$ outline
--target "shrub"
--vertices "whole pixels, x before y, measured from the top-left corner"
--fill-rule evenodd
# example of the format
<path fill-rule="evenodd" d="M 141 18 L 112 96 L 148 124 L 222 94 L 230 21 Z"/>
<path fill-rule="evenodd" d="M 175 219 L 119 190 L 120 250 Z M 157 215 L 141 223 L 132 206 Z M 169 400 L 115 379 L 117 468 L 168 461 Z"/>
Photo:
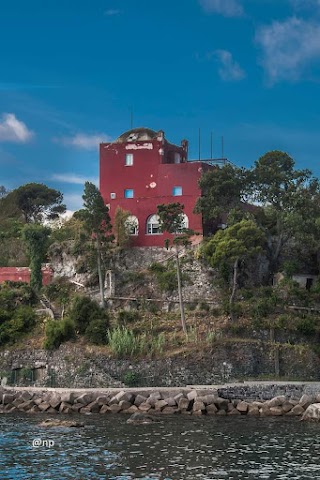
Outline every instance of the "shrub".
<path fill-rule="evenodd" d="M 140 315 L 135 311 L 120 310 L 118 313 L 117 321 L 119 325 L 125 325 L 129 323 L 132 323 L 139 320 L 140 319 Z"/>
<path fill-rule="evenodd" d="M 36 321 L 36 315 L 32 307 L 28 306 L 19 306 L 13 314 L 9 312 L 4 311 L 0 311 L 0 318 L 2 318 L 2 322 L 0 319 L 0 345 L 8 343 L 14 343 L 26 333 L 35 325 Z"/>
<path fill-rule="evenodd" d="M 108 325 L 105 319 L 94 319 L 96 320 L 92 320 L 88 326 L 85 331 L 85 335 L 88 341 L 91 343 L 98 345 L 103 345 L 107 344 L 108 340 L 107 330 L 108 326 Z"/>
<path fill-rule="evenodd" d="M 139 385 L 140 381 L 140 375 L 137 373 L 130 370 L 131 371 L 127 371 L 123 376 L 122 380 L 124 384 L 128 387 L 135 387 Z"/>
<path fill-rule="evenodd" d="M 107 312 L 98 305 L 98 303 L 92 300 L 88 297 L 82 296 L 76 296 L 69 312 L 69 317 L 74 323 L 76 327 L 80 334 L 84 334 L 88 326 L 91 322 L 98 319 L 100 320 L 104 320 L 108 326 L 109 321 L 109 317 Z"/>
<path fill-rule="evenodd" d="M 300 320 L 297 324 L 297 330 L 301 333 L 305 335 L 312 335 L 315 333 L 316 329 L 316 322 L 314 318 L 310 316 L 306 316 Z"/>
<path fill-rule="evenodd" d="M 46 337 L 44 345 L 44 348 L 49 350 L 59 348 L 60 344 L 71 339 L 75 337 L 75 323 L 69 318 L 67 317 L 62 320 L 57 321 L 53 320 L 48 320 L 45 331 Z"/>

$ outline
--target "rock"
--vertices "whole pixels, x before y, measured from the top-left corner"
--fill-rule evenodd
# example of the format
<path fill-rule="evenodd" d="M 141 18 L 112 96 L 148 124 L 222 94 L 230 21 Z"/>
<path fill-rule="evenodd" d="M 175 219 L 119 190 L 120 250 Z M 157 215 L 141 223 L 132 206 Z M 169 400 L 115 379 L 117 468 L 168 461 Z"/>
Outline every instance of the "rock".
<path fill-rule="evenodd" d="M 286 398 L 285 396 L 277 396 L 266 402 L 269 407 L 275 407 L 280 406 L 284 403 L 285 403 L 287 399 Z"/>
<path fill-rule="evenodd" d="M 99 413 L 100 409 L 100 405 L 95 401 L 92 402 L 85 407 L 92 413 Z"/>
<path fill-rule="evenodd" d="M 281 406 L 273 406 L 275 407 L 270 407 L 270 411 L 273 416 L 281 416 L 285 413 L 284 412 Z"/>
<path fill-rule="evenodd" d="M 111 413 L 110 410 L 109 406 L 107 405 L 103 405 L 101 408 L 99 413 L 101 414 L 110 413 Z"/>
<path fill-rule="evenodd" d="M 46 411 L 50 408 L 51 408 L 50 404 L 46 402 L 44 402 L 40 404 L 39 403 L 38 407 L 41 411 L 45 412 Z"/>
<path fill-rule="evenodd" d="M 73 404 L 75 400 L 75 394 L 76 393 L 72 392 L 61 393 L 61 402 L 64 402 L 69 404 Z M 81 403 L 84 403 L 79 400 L 79 396 L 77 400 L 77 401 Z M 55 395 L 57 395 L 56 393 Z M 85 393 L 84 395 L 86 395 Z M 88 401 L 87 403 L 89 403 Z M 49 401 L 50 403 L 50 400 Z"/>
<path fill-rule="evenodd" d="M 286 401 L 282 406 L 283 411 L 284 413 L 288 413 L 293 407 L 293 405 L 288 401 Z"/>
<path fill-rule="evenodd" d="M 134 405 L 136 405 L 138 407 L 142 404 L 146 402 L 147 401 L 147 397 L 143 396 L 139 394 L 137 395 L 136 396 L 136 397 L 134 401 Z"/>
<path fill-rule="evenodd" d="M 47 419 L 45 420 L 39 424 L 39 426 L 44 427 L 56 427 L 75 428 L 79 428 L 84 427 L 84 424 L 80 422 L 68 420 L 52 419 Z"/>
<path fill-rule="evenodd" d="M 12 394 L 5 393 L 3 396 L 2 401 L 3 405 L 12 404 L 15 398 L 16 397 Z"/>
<path fill-rule="evenodd" d="M 190 401 L 195 400 L 197 398 L 198 394 L 196 390 L 192 390 L 188 393 L 187 394 L 187 399 Z"/>
<path fill-rule="evenodd" d="M 301 416 L 305 412 L 304 408 L 300 405 L 298 404 L 292 408 L 292 410 L 285 414 L 288 416 Z"/>
<path fill-rule="evenodd" d="M 177 405 L 178 405 L 181 398 L 184 398 L 184 396 L 182 392 L 178 393 L 178 394 L 174 396 L 174 399 Z"/>
<path fill-rule="evenodd" d="M 168 404 L 166 400 L 158 400 L 155 404 L 155 410 L 157 410 L 162 411 L 167 405 L 168 407 Z"/>
<path fill-rule="evenodd" d="M 216 406 L 214 405 L 216 404 L 211 404 L 206 406 L 206 410 L 208 415 L 214 415 L 216 414 L 218 410 Z"/>
<path fill-rule="evenodd" d="M 134 395 L 133 394 L 129 392 L 121 391 L 115 397 L 118 401 L 119 405 L 121 401 L 125 401 L 130 403 L 131 404 L 134 399 Z"/>
<path fill-rule="evenodd" d="M 190 400 L 188 399 L 189 398 L 181 397 L 178 403 L 178 406 L 179 410 L 184 411 L 189 409 L 190 405 Z"/>
<path fill-rule="evenodd" d="M 26 402 L 20 397 L 16 398 L 14 401 L 13 399 L 12 405 L 16 406 L 17 407 L 21 404 Z"/>
<path fill-rule="evenodd" d="M 165 401 L 166 401 L 168 406 L 172 407 L 176 407 L 177 405 L 177 403 L 175 399 L 176 398 L 170 397 L 166 398 Z"/>
<path fill-rule="evenodd" d="M 217 411 L 216 415 L 223 416 L 227 415 L 227 414 L 226 410 L 222 409 L 221 409 Z"/>
<path fill-rule="evenodd" d="M 70 413 L 71 410 L 72 412 L 72 405 L 66 402 L 62 402 L 60 405 L 59 410 L 60 413 Z M 40 403 L 39 408 L 41 408 L 41 404 Z M 48 405 L 50 406 L 49 403 Z"/>
<path fill-rule="evenodd" d="M 305 412 L 304 413 L 301 420 L 314 421 L 319 422 L 320 420 L 320 403 L 315 403 L 310 405 L 309 405 Z"/>
<path fill-rule="evenodd" d="M 232 406 L 232 408 L 228 410 L 228 413 L 227 414 L 232 416 L 233 415 L 241 415 L 240 411 L 236 408 Z"/>
<path fill-rule="evenodd" d="M 179 413 L 179 411 L 177 407 L 171 406 L 167 406 L 160 412 L 163 414 L 174 414 Z"/>
<path fill-rule="evenodd" d="M 113 413 L 119 413 L 121 410 L 121 406 L 118 404 L 113 404 L 108 407 L 110 412 Z"/>
<path fill-rule="evenodd" d="M 246 402 L 244 401 L 240 401 L 242 402 L 238 403 L 236 409 L 241 413 L 247 413 L 249 406 L 250 405 Z"/>
<path fill-rule="evenodd" d="M 253 405 L 249 405 L 247 413 L 247 415 L 252 416 L 259 416 L 260 413 L 259 410 L 258 406 Z"/>
<path fill-rule="evenodd" d="M 29 401 L 30 400 L 34 397 L 34 393 L 31 393 L 27 391 L 25 391 L 20 395 L 19 399 L 20 398 L 25 402 Z"/>
<path fill-rule="evenodd" d="M 147 412 L 151 409 L 151 405 L 149 403 L 145 402 L 141 404 L 140 404 L 138 408 L 139 408 L 140 411 Z"/>
<path fill-rule="evenodd" d="M 224 399 L 220 397 L 217 397 L 214 402 L 214 403 L 218 408 L 219 410 L 223 410 L 227 411 L 229 402 L 227 399 Z"/>
<path fill-rule="evenodd" d="M 210 405 L 214 404 L 215 400 L 217 399 L 217 395 L 214 395 L 210 394 L 212 395 L 207 395 L 200 397 L 198 397 L 198 400 L 202 400 L 205 405 Z"/>
<path fill-rule="evenodd" d="M 121 400 L 119 403 L 119 405 L 121 408 L 121 410 L 125 410 L 129 409 L 132 405 L 131 402 L 129 402 L 125 400 Z"/>
<path fill-rule="evenodd" d="M 82 407 L 83 409 L 83 404 L 79 403 L 74 403 L 76 404 L 73 404 L 71 408 L 72 408 L 73 411 L 78 412 L 79 412 Z"/>
<path fill-rule="evenodd" d="M 131 405 L 129 408 L 124 411 L 124 413 L 132 414 L 137 412 L 138 411 L 138 407 L 135 405 Z"/>
<path fill-rule="evenodd" d="M 109 401 L 109 397 L 107 396 L 98 396 L 96 400 L 96 401 L 100 406 L 107 405 Z"/>
<path fill-rule="evenodd" d="M 196 400 L 193 405 L 193 413 L 197 412 L 198 411 L 204 412 L 206 410 L 206 406 L 205 406 L 204 402 L 197 400 Z"/>
<path fill-rule="evenodd" d="M 300 398 L 299 402 L 299 406 L 300 405 L 306 410 L 314 401 L 313 397 L 305 394 Z"/>
<path fill-rule="evenodd" d="M 56 409 L 60 405 L 62 400 L 59 394 L 54 394 L 49 398 L 48 402 L 52 408 Z"/>
<path fill-rule="evenodd" d="M 136 412 L 127 420 L 127 423 L 132 424 L 146 424 L 155 423 L 159 422 L 159 420 L 152 416 Z"/>
<path fill-rule="evenodd" d="M 80 403 L 84 405 L 87 405 L 93 401 L 93 397 L 92 394 L 88 393 L 85 393 L 77 397 L 76 401 L 78 402 L 76 403 Z"/>
<path fill-rule="evenodd" d="M 31 409 L 34 405 L 34 404 L 33 400 L 29 400 L 29 401 L 23 403 L 18 406 L 18 409 L 23 411 L 27 411 Z M 48 405 L 48 409 L 49 407 L 51 405 Z"/>
<path fill-rule="evenodd" d="M 259 410 L 260 412 L 260 416 L 264 417 L 267 416 L 272 416 L 272 414 L 269 407 L 266 405 L 265 405 Z"/>

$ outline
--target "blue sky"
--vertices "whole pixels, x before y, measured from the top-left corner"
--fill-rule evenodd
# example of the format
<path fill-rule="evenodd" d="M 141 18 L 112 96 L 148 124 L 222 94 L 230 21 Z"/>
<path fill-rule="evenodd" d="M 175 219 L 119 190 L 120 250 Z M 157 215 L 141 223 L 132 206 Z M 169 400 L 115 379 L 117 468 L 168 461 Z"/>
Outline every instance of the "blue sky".
<path fill-rule="evenodd" d="M 100 141 L 114 139 L 130 127 L 130 112 L 133 108 L 134 127 L 145 126 L 156 130 L 163 129 L 170 141 L 178 144 L 183 137 L 190 141 L 190 159 L 198 157 L 198 131 L 201 127 L 202 158 L 210 156 L 210 131 L 214 137 L 214 156 L 221 156 L 221 136 L 224 135 L 225 155 L 238 166 L 249 166 L 268 150 L 277 149 L 287 151 L 296 161 L 298 167 L 311 169 L 316 175 L 320 174 L 319 154 L 320 148 L 319 122 L 320 116 L 320 0 L 163 0 L 159 2 L 143 0 L 47 0 L 3 0 L 0 7 L 0 184 L 11 189 L 30 181 L 41 182 L 63 191 L 69 209 L 80 209 L 84 180 L 96 181 L 98 176 L 98 146 Z"/>

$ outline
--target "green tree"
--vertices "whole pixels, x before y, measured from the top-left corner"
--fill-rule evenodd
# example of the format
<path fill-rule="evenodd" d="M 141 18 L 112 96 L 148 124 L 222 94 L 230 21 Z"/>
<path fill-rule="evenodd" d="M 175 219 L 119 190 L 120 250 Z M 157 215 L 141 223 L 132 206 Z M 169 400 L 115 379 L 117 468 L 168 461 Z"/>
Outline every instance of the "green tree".
<path fill-rule="evenodd" d="M 85 182 L 84 193 L 82 197 L 84 201 L 84 208 L 77 213 L 77 217 L 84 220 L 84 227 L 92 240 L 95 249 L 97 270 L 98 272 L 101 306 L 105 308 L 104 290 L 106 263 L 111 254 L 111 248 L 114 237 L 111 233 L 112 227 L 108 208 L 105 204 L 100 192 L 96 186 L 90 182 Z"/>
<path fill-rule="evenodd" d="M 264 216 L 260 217 L 262 227 L 267 235 L 270 264 L 270 273 L 273 274 L 278 268 L 280 258 L 285 246 L 291 241 L 304 244 L 308 243 L 311 248 L 315 248 L 318 243 L 320 219 L 320 188 L 319 181 L 313 177 L 309 170 L 296 170 L 294 161 L 287 153 L 279 151 L 270 151 L 257 160 L 251 172 L 252 178 L 252 192 L 254 200 L 264 207 Z"/>
<path fill-rule="evenodd" d="M 130 212 L 124 209 L 119 206 L 118 205 L 115 212 L 114 225 L 114 230 L 117 244 L 121 249 L 127 246 L 130 240 L 130 227 L 127 223 L 130 216 Z"/>
<path fill-rule="evenodd" d="M 66 205 L 62 204 L 63 196 L 60 192 L 54 189 L 50 188 L 43 184 L 33 183 L 29 183 L 18 188 L 10 192 L 4 199 L 6 205 L 10 206 L 20 213 L 26 223 L 41 222 L 45 220 L 52 220 L 58 218 L 59 214 L 64 213 L 66 209 Z"/>
<path fill-rule="evenodd" d="M 162 204 L 157 206 L 157 211 L 159 218 L 160 231 L 171 234 L 172 238 L 171 243 L 175 250 L 176 268 L 179 302 L 181 321 L 183 331 L 187 336 L 187 330 L 185 318 L 184 304 L 183 302 L 182 289 L 181 268 L 179 256 L 179 247 L 183 245 L 185 246 L 189 243 L 189 238 L 192 232 L 186 229 L 184 223 L 184 206 L 178 202 L 176 203 Z M 170 245 L 170 240 L 169 238 L 165 240 L 165 247 L 168 249 Z"/>
<path fill-rule="evenodd" d="M 42 274 L 41 267 L 45 257 L 48 247 L 48 239 L 51 231 L 50 228 L 41 225 L 35 224 L 30 224 L 25 226 L 22 232 L 22 238 L 25 244 L 30 260 L 30 268 L 31 272 L 30 285 L 37 291 L 41 290 L 42 284 Z"/>
<path fill-rule="evenodd" d="M 234 306 L 238 285 L 239 268 L 240 264 L 262 252 L 266 240 L 264 232 L 251 220 L 242 220 L 224 230 L 219 230 L 203 247 L 202 252 L 209 262 L 211 266 L 220 268 L 227 265 L 233 271 L 231 292 L 229 302 L 231 319 L 234 320 Z"/>
<path fill-rule="evenodd" d="M 195 208 L 195 213 L 201 213 L 205 224 L 209 224 L 220 218 L 222 214 L 228 214 L 235 211 L 244 213 L 244 205 L 248 200 L 250 192 L 249 171 L 228 164 L 220 168 L 218 167 L 203 174 L 199 182 L 200 187 L 203 195 L 197 200 Z"/>

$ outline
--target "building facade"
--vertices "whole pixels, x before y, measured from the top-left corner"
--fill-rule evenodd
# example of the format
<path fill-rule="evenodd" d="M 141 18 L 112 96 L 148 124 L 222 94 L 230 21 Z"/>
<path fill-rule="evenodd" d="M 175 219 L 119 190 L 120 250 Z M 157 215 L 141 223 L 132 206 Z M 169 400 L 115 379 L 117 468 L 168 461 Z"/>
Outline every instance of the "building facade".
<path fill-rule="evenodd" d="M 30 267 L 0 267 L 0 283 L 7 281 L 21 282 L 30 283 Z M 42 267 L 42 281 L 43 285 L 47 285 L 52 282 L 53 276 L 53 272 L 50 267 L 46 265 Z"/>
<path fill-rule="evenodd" d="M 105 202 L 109 207 L 112 224 L 114 224 L 115 211 L 118 206 L 131 213 L 128 222 L 134 246 L 164 246 L 164 239 L 169 235 L 161 234 L 157 214 L 157 205 L 178 202 L 184 205 L 185 221 L 185 227 L 191 229 L 198 234 L 200 240 L 203 233 L 202 216 L 193 212 L 197 198 L 201 195 L 198 182 L 203 172 L 213 167 L 201 161 L 188 162 L 188 144 L 187 140 L 182 140 L 180 146 L 169 143 L 166 139 L 163 131 L 155 131 L 145 128 L 137 128 L 124 133 L 115 141 L 111 143 L 101 143 L 100 148 L 100 191 Z"/>

